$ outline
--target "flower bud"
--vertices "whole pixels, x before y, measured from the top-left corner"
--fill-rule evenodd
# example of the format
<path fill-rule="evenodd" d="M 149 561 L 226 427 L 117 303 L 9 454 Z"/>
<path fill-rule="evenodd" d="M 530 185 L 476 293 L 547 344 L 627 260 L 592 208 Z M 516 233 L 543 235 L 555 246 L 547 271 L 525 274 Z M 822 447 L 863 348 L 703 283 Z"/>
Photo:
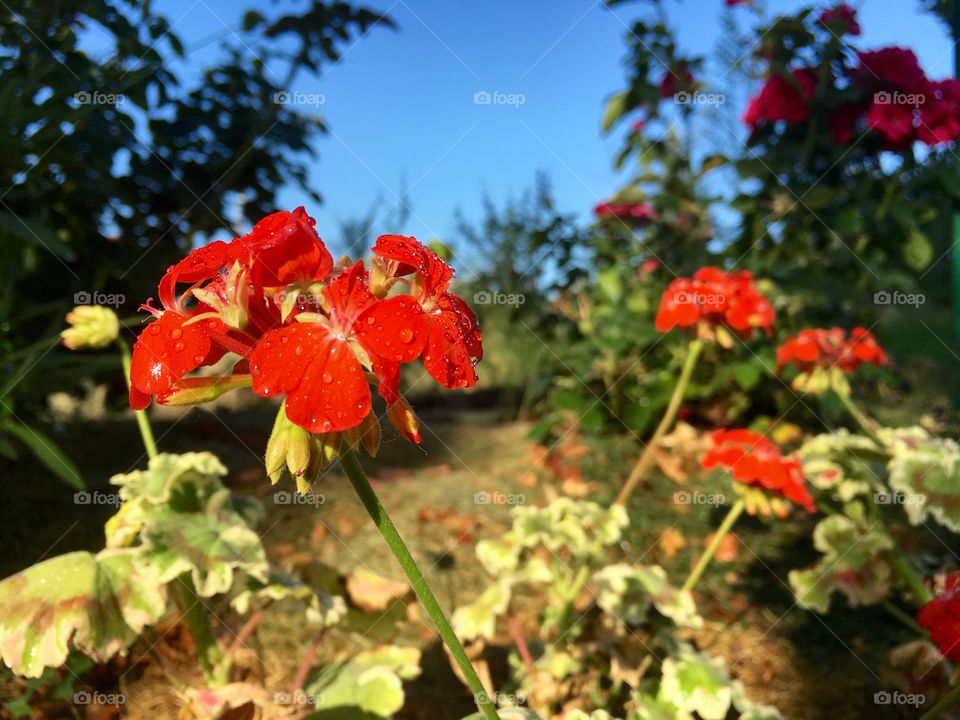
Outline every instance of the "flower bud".
<path fill-rule="evenodd" d="M 285 468 L 297 481 L 299 490 L 304 475 L 308 473 L 314 453 L 313 437 L 308 431 L 290 422 L 286 415 L 285 408 L 281 405 L 270 437 L 267 444 L 265 463 L 268 476 L 273 484 L 277 484 Z"/>
<path fill-rule="evenodd" d="M 119 334 L 119 321 L 115 312 L 107 307 L 96 305 L 83 305 L 76 307 L 66 315 L 66 320 L 72 327 L 61 331 L 61 337 L 65 346 L 72 350 L 83 349 L 98 349 L 106 347 L 116 340 Z"/>
<path fill-rule="evenodd" d="M 406 399 L 401 396 L 399 400 L 389 405 L 388 410 L 388 416 L 394 428 L 410 441 L 419 445 L 421 439 L 419 422 L 414 412 Z"/>

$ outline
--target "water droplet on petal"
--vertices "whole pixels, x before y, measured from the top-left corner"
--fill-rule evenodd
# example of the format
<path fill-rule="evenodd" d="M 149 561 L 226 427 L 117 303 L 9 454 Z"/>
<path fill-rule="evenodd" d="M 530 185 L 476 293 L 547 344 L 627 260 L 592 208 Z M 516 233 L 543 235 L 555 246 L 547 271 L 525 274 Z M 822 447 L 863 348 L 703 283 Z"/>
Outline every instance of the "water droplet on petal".
<path fill-rule="evenodd" d="M 407 343 L 411 343 L 414 337 L 414 334 L 412 330 L 408 328 L 403 328 L 399 334 L 399 338 L 402 342 Z"/>
<path fill-rule="evenodd" d="M 333 380 L 333 375 L 328 371 L 327 371 L 323 373 L 322 378 L 323 382 L 328 384 L 332 382 Z"/>

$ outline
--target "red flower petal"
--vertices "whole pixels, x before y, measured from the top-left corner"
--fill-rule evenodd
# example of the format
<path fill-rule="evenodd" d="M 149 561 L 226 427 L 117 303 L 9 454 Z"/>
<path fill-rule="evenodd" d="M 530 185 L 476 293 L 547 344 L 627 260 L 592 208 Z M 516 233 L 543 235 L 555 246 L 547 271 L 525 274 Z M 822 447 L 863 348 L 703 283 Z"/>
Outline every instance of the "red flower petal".
<path fill-rule="evenodd" d="M 224 353 L 223 349 L 212 344 L 208 331 L 208 327 L 224 332 L 226 327 L 217 319 L 208 319 L 186 325 L 188 318 L 167 310 L 143 330 L 134 345 L 131 366 L 131 383 L 141 394 L 154 395 L 165 391 L 187 374 L 200 366 L 216 362 Z"/>
<path fill-rule="evenodd" d="M 315 230 L 315 220 L 306 213 L 302 206 L 291 212 L 282 211 L 270 215 L 259 221 L 248 234 L 238 241 L 248 250 L 251 257 L 251 279 L 256 287 L 277 287 L 301 281 L 324 279 L 334 266 L 332 257 Z"/>
<path fill-rule="evenodd" d="M 326 433 L 349 429 L 358 425 L 371 410 L 371 395 L 362 367 L 347 340 L 337 337 L 327 328 L 317 323 L 297 323 L 266 334 L 251 353 L 250 364 L 254 392 L 265 398 L 287 393 L 286 412 L 291 421 L 311 432 Z"/>

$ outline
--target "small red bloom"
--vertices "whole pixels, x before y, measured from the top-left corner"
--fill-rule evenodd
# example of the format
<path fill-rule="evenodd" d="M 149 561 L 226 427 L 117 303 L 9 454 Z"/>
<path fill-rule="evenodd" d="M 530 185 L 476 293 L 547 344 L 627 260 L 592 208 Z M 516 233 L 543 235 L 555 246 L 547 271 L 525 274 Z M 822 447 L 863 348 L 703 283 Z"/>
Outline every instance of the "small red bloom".
<path fill-rule="evenodd" d="M 840 103 L 829 117 L 828 122 L 832 132 L 835 144 L 848 145 L 853 139 L 858 121 L 863 115 L 867 105 L 860 103 Z"/>
<path fill-rule="evenodd" d="M 315 230 L 316 221 L 308 215 L 303 207 L 299 207 L 292 212 L 283 211 L 272 214 L 257 222 L 250 233 L 237 241 L 250 256 L 251 278 L 254 285 L 261 288 L 270 288 L 324 279 L 334 266 L 332 257 Z"/>
<path fill-rule="evenodd" d="M 954 573 L 946 578 L 945 587 L 943 592 L 918 610 L 917 621 L 920 626 L 929 630 L 931 638 L 938 646 L 943 656 L 954 662 L 960 662 L 960 574 Z"/>
<path fill-rule="evenodd" d="M 926 77 L 914 52 L 910 49 L 897 47 L 886 47 L 875 50 L 858 52 L 859 65 L 856 71 L 859 81 L 875 90 L 894 89 L 909 93 L 926 91 Z"/>
<path fill-rule="evenodd" d="M 667 70 L 659 84 L 660 94 L 662 98 L 672 98 L 680 91 L 688 90 L 694 85 L 694 77 L 688 61 L 680 61 L 677 65 Z"/>
<path fill-rule="evenodd" d="M 817 74 L 812 70 L 804 68 L 793 70 L 789 79 L 779 74 L 772 75 L 754 98 L 750 100 L 742 119 L 745 124 L 752 129 L 756 129 L 760 124 L 784 121 L 789 124 L 801 123 L 809 117 L 810 109 L 809 104 L 817 83 Z"/>
<path fill-rule="evenodd" d="M 762 434 L 745 429 L 717 430 L 711 435 L 712 445 L 701 462 L 703 468 L 709 470 L 719 466 L 727 468 L 734 479 L 746 485 L 757 485 L 780 494 L 811 512 L 816 509 L 811 496 L 805 486 L 805 479 L 800 461 L 794 457 L 784 458 L 779 447 Z"/>
<path fill-rule="evenodd" d="M 599 218 L 615 217 L 622 220 L 643 221 L 655 221 L 658 217 L 655 208 L 645 202 L 629 203 L 612 203 L 600 202 L 595 205 L 594 210 L 594 214 Z"/>
<path fill-rule="evenodd" d="M 853 36 L 857 36 L 861 34 L 861 27 L 856 18 L 856 11 L 844 2 L 834 7 L 826 9 L 820 14 L 819 18 L 822 23 L 832 27 L 839 35 L 848 34 Z"/>
<path fill-rule="evenodd" d="M 804 373 L 818 367 L 826 369 L 838 368 L 845 373 L 853 372 L 864 363 L 883 365 L 890 361 L 870 331 L 861 327 L 856 327 L 851 331 L 848 339 L 843 328 L 821 329 L 805 329 L 786 341 L 777 351 L 777 360 L 778 372 L 786 365 L 792 362 Z"/>
<path fill-rule="evenodd" d="M 950 78 L 942 81 L 930 83 L 930 90 L 925 103 L 919 108 L 919 119 L 916 131 L 918 139 L 929 145 L 936 145 L 956 140 L 960 134 L 960 80 Z"/>
<path fill-rule="evenodd" d="M 446 388 L 471 387 L 477 383 L 477 376 L 474 367 L 483 354 L 479 324 L 473 312 L 462 299 L 448 290 L 454 274 L 453 269 L 439 256 L 414 238 L 396 235 L 379 236 L 372 250 L 380 258 L 393 264 L 392 273 L 398 277 L 415 273 L 411 288 L 411 295 L 419 306 L 419 312 L 409 320 L 402 337 L 410 346 L 422 348 L 424 366 L 432 377 Z M 375 316 L 378 322 L 390 323 L 389 311 L 381 308 Z"/>
<path fill-rule="evenodd" d="M 769 333 L 775 317 L 775 312 L 771 304 L 755 287 L 751 273 L 744 271 L 727 273 L 715 267 L 708 266 L 697 271 L 692 278 L 678 278 L 672 281 L 663 294 L 655 322 L 656 329 L 660 332 L 665 332 L 677 327 L 689 327 L 702 322 L 711 325 L 724 325 L 743 337 L 748 337 L 756 327 Z"/>

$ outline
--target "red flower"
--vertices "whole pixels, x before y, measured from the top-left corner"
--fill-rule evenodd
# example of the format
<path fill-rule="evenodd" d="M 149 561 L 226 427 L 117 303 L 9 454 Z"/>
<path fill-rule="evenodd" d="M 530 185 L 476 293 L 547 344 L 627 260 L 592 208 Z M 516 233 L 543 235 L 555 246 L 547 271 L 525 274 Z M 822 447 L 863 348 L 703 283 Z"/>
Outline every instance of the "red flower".
<path fill-rule="evenodd" d="M 828 369 L 836 367 L 845 373 L 853 372 L 865 362 L 879 366 L 888 363 L 888 358 L 870 331 L 861 327 L 856 327 L 850 333 L 849 340 L 843 328 L 801 330 L 796 336 L 787 340 L 777 351 L 777 361 L 778 371 L 793 361 L 802 372 L 808 372 L 817 367 Z"/>
<path fill-rule="evenodd" d="M 644 221 L 655 221 L 658 217 L 655 208 L 645 202 L 629 203 L 612 203 L 600 202 L 595 205 L 594 210 L 594 214 L 599 218 L 615 217 L 623 220 Z"/>
<path fill-rule="evenodd" d="M 379 236 L 373 248 L 374 253 L 389 264 L 391 277 L 399 277 L 414 274 L 411 286 L 411 294 L 419 307 L 407 329 L 412 334 L 403 338 L 414 347 L 422 348 L 424 366 L 432 377 L 446 388 L 471 387 L 477 383 L 477 376 L 474 367 L 483 355 L 479 324 L 473 312 L 462 299 L 448 290 L 455 271 L 441 258 L 414 238 L 397 235 Z M 384 322 L 390 321 L 383 313 Z"/>
<path fill-rule="evenodd" d="M 748 4 L 751 0 L 726 0 L 726 5 L 729 7 L 735 6 L 743 4 Z"/>
<path fill-rule="evenodd" d="M 333 259 L 314 228 L 316 221 L 308 215 L 303 207 L 299 207 L 292 212 L 281 211 L 265 217 L 254 226 L 250 233 L 237 241 L 250 255 L 251 279 L 256 287 L 269 288 L 324 279 L 333 268 Z"/>
<path fill-rule="evenodd" d="M 633 122 L 630 127 L 630 134 L 636 134 L 641 132 L 645 125 L 645 121 L 643 118 L 639 118 Z"/>
<path fill-rule="evenodd" d="M 367 274 L 360 261 L 334 278 L 323 290 L 328 315 L 301 313 L 292 324 L 267 333 L 257 344 L 249 358 L 254 393 L 264 397 L 286 394 L 286 413 L 290 421 L 314 433 L 338 432 L 359 425 L 371 410 L 371 394 L 364 369 L 386 374 L 391 363 L 407 362 L 418 356 L 420 349 L 412 340 L 409 328 L 414 316 L 412 299 L 404 295 L 380 302 L 367 288 Z M 379 318 L 391 315 L 394 321 L 384 322 Z"/>
<path fill-rule="evenodd" d="M 936 643 L 944 657 L 955 662 L 960 662 L 960 574 L 954 573 L 947 577 L 943 592 L 918 610 L 917 621 L 920 626 L 930 630 L 931 639 Z"/>
<path fill-rule="evenodd" d="M 874 102 L 870 106 L 866 116 L 866 124 L 869 129 L 877 131 L 887 142 L 892 149 L 902 147 L 910 142 L 914 134 L 914 108 L 900 103 L 890 102 Z"/>
<path fill-rule="evenodd" d="M 678 278 L 672 281 L 663 295 L 655 322 L 656 329 L 660 332 L 665 332 L 677 327 L 688 327 L 701 323 L 709 325 L 724 325 L 743 337 L 748 337 L 755 328 L 761 328 L 769 334 L 775 315 L 772 305 L 754 286 L 752 275 L 746 271 L 727 273 L 715 267 L 708 266 L 697 271 L 692 278 Z"/>
<path fill-rule="evenodd" d="M 680 61 L 677 65 L 667 70 L 659 84 L 660 94 L 662 98 L 673 98 L 680 90 L 687 90 L 693 86 L 694 82 L 694 78 L 688 61 Z"/>
<path fill-rule="evenodd" d="M 805 68 L 792 71 L 790 79 L 776 73 L 767 79 L 760 91 L 749 103 L 742 119 L 745 124 L 752 129 L 756 129 L 760 124 L 782 121 L 792 124 L 801 123 L 809 117 L 810 110 L 809 105 L 817 83 L 816 73 L 812 70 Z"/>
<path fill-rule="evenodd" d="M 857 36 L 861 34 L 861 27 L 856 18 L 856 11 L 844 2 L 832 8 L 826 9 L 820 14 L 819 20 L 824 24 L 830 26 L 840 35 L 846 34 Z"/>
<path fill-rule="evenodd" d="M 707 470 L 720 466 L 727 468 L 734 479 L 746 485 L 756 485 L 778 493 L 803 507 L 809 512 L 815 512 L 813 500 L 806 488 L 801 462 L 794 457 L 784 458 L 778 446 L 763 435 L 746 429 L 717 430 L 711 435 L 712 445 L 701 462 L 702 467 Z"/>
<path fill-rule="evenodd" d="M 930 89 L 925 103 L 920 106 L 917 138 L 929 145 L 935 145 L 956 140 L 960 133 L 960 80 L 950 79 L 930 83 Z"/>
<path fill-rule="evenodd" d="M 859 80 L 864 84 L 875 89 L 896 89 L 907 93 L 925 91 L 927 82 L 924 72 L 920 66 L 915 54 L 911 49 L 896 47 L 887 47 L 872 51 L 858 51 L 859 66 L 856 71 Z"/>

